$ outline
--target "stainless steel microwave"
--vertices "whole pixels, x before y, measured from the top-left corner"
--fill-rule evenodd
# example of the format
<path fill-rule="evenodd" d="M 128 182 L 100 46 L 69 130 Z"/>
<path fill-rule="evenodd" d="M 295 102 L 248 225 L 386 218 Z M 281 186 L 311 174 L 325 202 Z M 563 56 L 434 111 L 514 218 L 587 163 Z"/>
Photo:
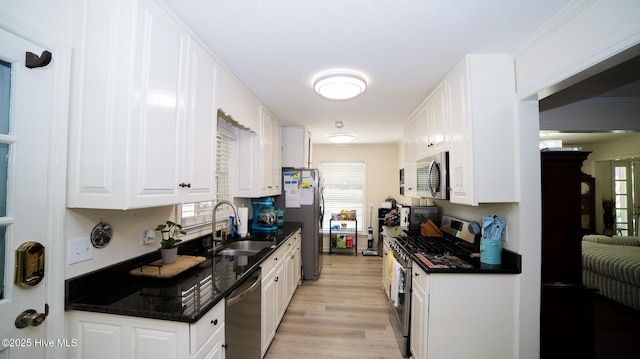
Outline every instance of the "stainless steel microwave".
<path fill-rule="evenodd" d="M 420 197 L 440 199 L 448 199 L 450 187 L 449 178 L 449 152 L 441 152 L 422 159 L 417 162 L 417 195 Z"/>

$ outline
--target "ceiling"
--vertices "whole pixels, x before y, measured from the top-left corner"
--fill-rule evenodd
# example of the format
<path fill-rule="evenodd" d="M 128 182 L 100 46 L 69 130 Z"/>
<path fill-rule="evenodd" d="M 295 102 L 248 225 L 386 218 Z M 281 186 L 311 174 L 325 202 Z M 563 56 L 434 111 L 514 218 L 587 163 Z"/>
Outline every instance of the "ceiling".
<path fill-rule="evenodd" d="M 632 101 L 636 103 L 640 101 L 640 56 L 636 56 L 596 74 L 540 100 L 539 107 L 541 112 L 564 106 L 570 106 L 575 103 L 606 101 L 615 103 L 623 106 Z M 562 139 L 564 147 L 578 146 L 613 140 L 628 136 L 637 136 L 640 132 L 640 126 L 635 129 L 617 130 L 613 128 L 609 131 L 601 132 L 552 131 L 554 130 L 539 131 L 541 139 Z M 579 117 L 571 123 L 580 121 Z"/>
<path fill-rule="evenodd" d="M 313 1 L 273 0 L 269 1 L 249 0 L 164 0 L 168 5 L 245 86 L 286 126 L 302 125 L 309 129 L 314 144 L 327 143 L 327 134 L 337 131 L 333 123 L 338 120 L 344 123 L 343 131 L 357 134 L 353 143 L 387 143 L 400 141 L 402 137 L 402 124 L 452 68 L 468 53 L 510 53 L 519 47 L 540 28 L 564 10 L 585 0 L 334 0 Z M 364 94 L 348 102 L 334 102 L 322 99 L 312 89 L 313 80 L 320 74 L 330 69 L 344 69 L 360 72 L 368 82 L 368 88 Z"/>

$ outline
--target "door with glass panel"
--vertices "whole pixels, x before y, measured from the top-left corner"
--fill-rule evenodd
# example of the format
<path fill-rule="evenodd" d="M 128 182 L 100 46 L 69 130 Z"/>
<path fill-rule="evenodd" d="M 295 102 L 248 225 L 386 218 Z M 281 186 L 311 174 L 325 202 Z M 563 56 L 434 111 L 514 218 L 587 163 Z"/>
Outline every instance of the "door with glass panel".
<path fill-rule="evenodd" d="M 639 205 L 636 199 L 638 191 L 638 185 L 636 175 L 637 162 L 632 159 L 628 160 L 618 160 L 613 162 L 613 168 L 615 216 L 615 227 L 617 235 L 626 236 L 638 236 Z"/>
<path fill-rule="evenodd" d="M 39 59 L 45 49 L 22 38 L 0 28 L 0 112 L 0 324 L 0 358 L 43 358 L 46 346 L 59 346 L 60 343 L 47 340 L 47 279 L 51 274 L 47 272 L 52 232 L 52 221 L 50 207 L 52 195 L 57 190 L 52 185 L 50 158 L 53 140 L 50 136 L 55 109 L 53 88 L 55 73 L 52 65 L 29 68 L 25 66 L 28 51 Z M 60 338 L 64 338 L 64 333 L 60 333 Z"/>

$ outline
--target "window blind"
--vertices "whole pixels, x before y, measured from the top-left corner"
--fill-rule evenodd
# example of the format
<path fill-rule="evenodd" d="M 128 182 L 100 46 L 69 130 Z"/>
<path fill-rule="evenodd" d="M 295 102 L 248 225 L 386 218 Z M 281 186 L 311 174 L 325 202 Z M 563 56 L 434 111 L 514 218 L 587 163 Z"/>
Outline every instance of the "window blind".
<path fill-rule="evenodd" d="M 358 223 L 357 228 L 358 232 L 362 232 L 364 224 L 364 218 L 365 201 L 364 197 L 365 189 L 365 163 L 361 161 L 352 161 L 348 162 L 340 161 L 323 161 L 319 163 L 320 176 L 323 180 L 324 216 L 322 227 L 324 232 L 329 232 L 331 213 L 338 213 L 342 210 L 356 210 Z"/>

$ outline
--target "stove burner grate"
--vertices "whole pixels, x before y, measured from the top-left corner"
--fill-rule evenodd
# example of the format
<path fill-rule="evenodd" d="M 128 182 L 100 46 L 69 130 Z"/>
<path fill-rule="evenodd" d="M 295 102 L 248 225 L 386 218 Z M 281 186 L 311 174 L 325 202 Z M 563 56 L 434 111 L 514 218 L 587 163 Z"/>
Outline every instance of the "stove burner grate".
<path fill-rule="evenodd" d="M 465 246 L 464 244 L 450 240 L 446 238 L 434 237 L 414 237 L 409 236 L 405 237 L 395 238 L 404 248 L 408 252 L 413 254 L 420 253 L 425 253 L 435 255 L 445 255 L 468 256 L 474 252 Z"/>

